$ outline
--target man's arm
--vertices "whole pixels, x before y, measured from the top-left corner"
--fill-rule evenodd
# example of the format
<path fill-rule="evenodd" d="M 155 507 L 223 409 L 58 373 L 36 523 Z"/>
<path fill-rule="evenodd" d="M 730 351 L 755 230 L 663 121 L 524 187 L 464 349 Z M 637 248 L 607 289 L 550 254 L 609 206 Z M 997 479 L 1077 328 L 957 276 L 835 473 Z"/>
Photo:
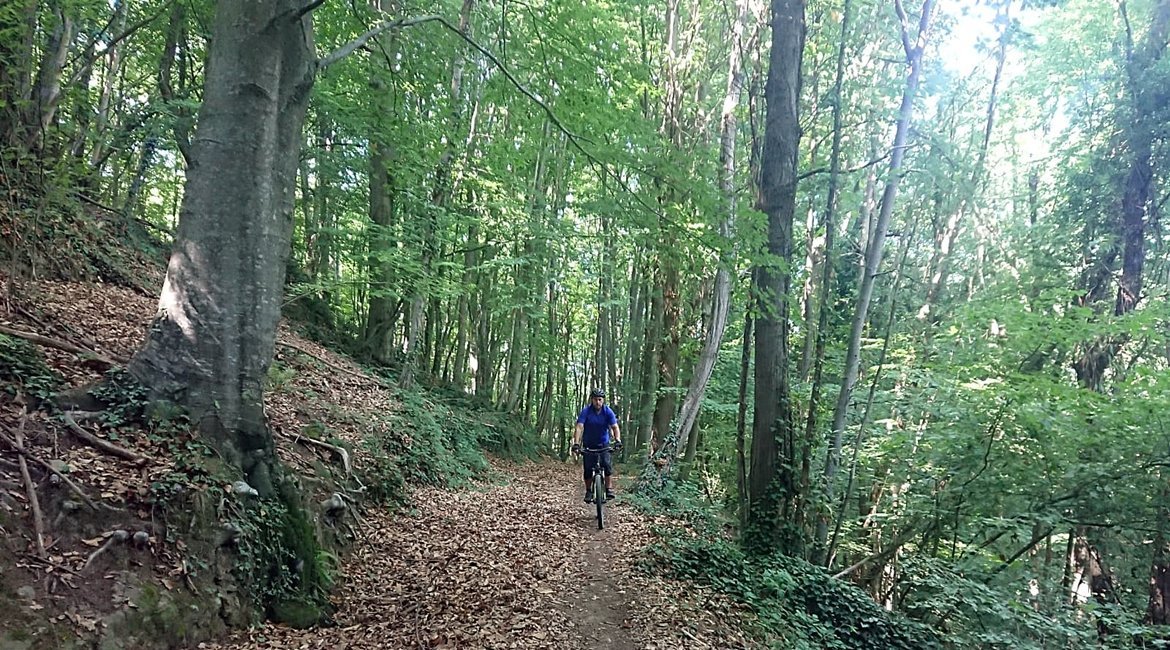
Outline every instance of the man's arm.
<path fill-rule="evenodd" d="M 612 434 L 613 438 L 615 442 L 620 442 L 620 429 L 619 424 L 615 423 L 610 426 L 610 430 Z"/>
<path fill-rule="evenodd" d="M 583 432 L 583 423 L 577 422 L 575 425 L 573 435 L 573 444 L 580 444 Z"/>

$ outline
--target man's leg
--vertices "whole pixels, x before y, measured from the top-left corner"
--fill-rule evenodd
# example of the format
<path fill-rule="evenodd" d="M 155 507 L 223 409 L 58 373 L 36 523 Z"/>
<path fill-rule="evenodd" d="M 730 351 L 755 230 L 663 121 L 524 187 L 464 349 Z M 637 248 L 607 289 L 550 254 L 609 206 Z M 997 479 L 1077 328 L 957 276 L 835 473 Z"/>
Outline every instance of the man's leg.
<path fill-rule="evenodd" d="M 606 499 L 609 500 L 614 498 L 613 485 L 612 487 L 613 477 L 613 473 L 612 458 L 610 452 L 605 452 L 600 460 L 603 466 L 603 470 L 605 473 Z"/>
<path fill-rule="evenodd" d="M 593 498 L 592 491 L 592 475 L 597 463 L 597 455 L 585 454 L 583 463 L 584 502 L 588 503 L 592 502 Z"/>

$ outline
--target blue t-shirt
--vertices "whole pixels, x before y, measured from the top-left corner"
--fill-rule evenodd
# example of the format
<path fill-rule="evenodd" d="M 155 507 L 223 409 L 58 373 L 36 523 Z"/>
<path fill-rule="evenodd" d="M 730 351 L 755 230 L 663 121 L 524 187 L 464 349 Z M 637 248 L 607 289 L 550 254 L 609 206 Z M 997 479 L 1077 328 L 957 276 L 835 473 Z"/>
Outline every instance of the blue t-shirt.
<path fill-rule="evenodd" d="M 600 411 L 596 410 L 592 405 L 587 405 L 578 416 L 577 423 L 583 424 L 582 445 L 587 448 L 599 448 L 608 446 L 610 437 L 610 426 L 617 424 L 617 417 L 608 405 L 604 405 Z"/>

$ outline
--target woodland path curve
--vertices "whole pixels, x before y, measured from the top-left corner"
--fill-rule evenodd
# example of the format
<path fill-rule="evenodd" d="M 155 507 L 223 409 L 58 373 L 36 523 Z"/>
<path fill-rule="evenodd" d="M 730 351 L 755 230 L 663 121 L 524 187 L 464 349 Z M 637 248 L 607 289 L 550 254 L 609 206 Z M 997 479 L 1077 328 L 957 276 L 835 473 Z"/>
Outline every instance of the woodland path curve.
<path fill-rule="evenodd" d="M 199 647 L 219 650 L 417 648 L 491 648 L 655 650 L 670 648 L 750 648 L 730 622 L 743 614 L 722 598 L 686 585 L 651 577 L 636 567 L 642 548 L 653 541 L 646 518 L 620 498 L 607 509 L 606 529 L 598 532 L 592 508 L 581 502 L 577 465 L 555 463 L 496 465 L 498 473 L 509 477 L 506 484 L 461 491 L 426 489 L 415 492 L 411 511 L 378 510 L 365 516 L 361 538 L 346 563 L 335 596 L 337 625 L 302 631 L 272 624 L 241 632 L 222 644 L 203 644 Z"/>

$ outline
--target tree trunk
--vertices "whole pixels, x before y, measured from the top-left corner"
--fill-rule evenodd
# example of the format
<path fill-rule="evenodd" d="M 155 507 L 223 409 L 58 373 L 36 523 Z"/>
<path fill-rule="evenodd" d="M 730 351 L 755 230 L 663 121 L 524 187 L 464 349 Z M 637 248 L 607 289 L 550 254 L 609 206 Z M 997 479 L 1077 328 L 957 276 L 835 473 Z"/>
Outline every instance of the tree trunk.
<path fill-rule="evenodd" d="M 739 375 L 736 427 L 736 460 L 738 520 L 741 530 L 746 530 L 749 512 L 749 497 L 747 481 L 746 450 L 746 427 L 747 393 L 753 338 L 753 322 L 751 311 L 747 310 L 744 317 L 744 327 Z"/>
<path fill-rule="evenodd" d="M 46 43 L 36 79 L 24 117 L 24 151 L 40 153 L 44 144 L 44 139 L 55 116 L 61 97 L 61 81 L 70 44 L 73 38 L 74 24 L 72 18 L 66 14 L 66 8 L 52 2 L 52 9 L 55 19 L 55 23 Z"/>
<path fill-rule="evenodd" d="M 477 248 L 479 239 L 478 222 L 472 222 L 468 227 L 468 233 L 465 243 L 461 284 L 457 307 L 456 348 L 452 380 L 460 389 L 467 389 L 467 371 L 470 352 L 470 293 L 473 287 L 474 270 L 477 263 Z"/>
<path fill-rule="evenodd" d="M 35 37 L 37 29 L 37 8 L 40 3 L 36 0 L 24 0 L 20 8 L 9 11 L 0 12 L 0 64 L 0 150 L 7 152 L 17 150 L 24 140 L 23 118 L 23 108 L 30 100 L 32 68 Z"/>
<path fill-rule="evenodd" d="M 626 400 L 618 413 L 624 425 L 629 422 L 631 451 L 637 452 L 641 450 L 640 431 L 636 424 L 640 406 L 643 401 L 641 364 L 644 359 L 646 298 L 638 260 L 632 260 L 630 265 L 628 334 L 626 344 L 621 390 Z"/>
<path fill-rule="evenodd" d="M 413 284 L 413 293 L 410 301 L 408 330 L 403 369 L 398 382 L 405 388 L 410 388 L 414 383 L 416 374 L 420 369 L 420 359 L 425 359 L 427 350 L 423 343 L 425 314 L 424 301 L 426 292 L 430 290 L 434 263 L 438 248 L 436 241 L 439 228 L 438 218 L 449 204 L 451 196 L 451 179 L 452 167 L 455 156 L 455 133 L 462 110 L 461 90 L 464 60 L 462 56 L 457 56 L 453 62 L 449 88 L 449 110 L 447 144 L 436 165 L 431 195 L 431 207 L 422 216 L 422 230 L 419 241 L 421 250 L 421 275 Z M 464 0 L 460 14 L 459 29 L 470 36 L 469 23 L 475 0 Z M 430 332 L 437 328 L 437 323 L 430 322 Z"/>
<path fill-rule="evenodd" d="M 101 75 L 101 84 L 92 132 L 92 145 L 89 155 L 90 168 L 87 182 L 94 187 L 98 187 L 98 179 L 100 175 L 99 164 L 104 158 L 108 145 L 107 141 L 113 102 L 115 83 L 121 73 L 122 49 L 121 45 L 112 45 L 106 53 Z M 121 33 L 125 28 L 127 16 L 128 0 L 121 0 L 115 5 L 114 32 Z M 173 60 L 174 51 L 169 50 Z M 75 157 L 82 153 L 77 150 Z"/>
<path fill-rule="evenodd" d="M 725 245 L 731 245 L 737 206 L 735 186 L 737 120 L 736 115 L 742 92 L 744 76 L 741 55 L 744 42 L 744 34 L 751 10 L 748 0 L 739 0 L 737 7 L 737 19 L 733 25 L 728 67 L 728 82 L 723 102 L 720 123 L 720 161 L 721 169 L 720 186 L 725 202 L 725 216 L 719 227 L 719 233 Z M 715 275 L 710 320 L 706 329 L 703 345 L 678 417 L 675 438 L 679 447 L 689 448 L 688 437 L 700 411 L 702 400 L 721 346 L 729 312 L 731 291 L 731 278 L 734 267 L 734 251 L 723 251 L 719 258 Z"/>
<path fill-rule="evenodd" d="M 181 73 L 179 77 L 180 89 L 176 90 L 174 68 L 179 56 L 187 56 L 185 51 L 181 53 L 180 44 L 186 45 L 187 25 L 187 3 L 175 2 L 171 7 L 169 22 L 160 63 L 158 82 L 160 97 L 169 105 L 169 110 L 175 113 L 172 129 L 176 145 L 188 166 L 191 164 L 189 112 L 183 105 L 182 99 L 186 99 L 185 80 Z M 108 71 L 107 84 L 112 84 L 114 76 L 113 71 L 116 66 L 116 60 L 112 55 Z M 95 164 L 97 159 L 98 151 L 95 147 Z M 107 94 L 103 88 L 103 97 Z M 99 112 L 99 124 L 102 116 Z"/>
<path fill-rule="evenodd" d="M 368 259 L 370 282 L 367 317 L 363 338 L 363 347 L 368 357 L 381 364 L 389 364 L 394 357 L 395 339 L 394 332 L 398 314 L 398 300 L 391 288 L 394 280 L 394 266 L 391 257 L 395 249 L 395 239 L 392 232 L 394 217 L 394 180 L 390 170 L 390 158 L 387 145 L 372 139 L 369 144 L 369 245 L 370 249 Z"/>
<path fill-rule="evenodd" d="M 809 299 L 819 304 L 814 344 L 810 353 L 810 360 L 802 363 L 802 376 L 806 366 L 811 365 L 812 375 L 805 430 L 805 444 L 811 447 L 815 438 L 818 419 L 819 405 L 823 388 L 823 376 L 825 352 L 828 335 L 828 306 L 833 274 L 834 244 L 836 227 L 836 204 L 840 178 L 842 138 L 843 87 L 845 74 L 845 62 L 851 15 L 851 0 L 845 0 L 843 5 L 834 84 L 832 110 L 833 129 L 830 158 L 830 170 L 824 214 L 822 221 L 824 229 L 823 257 L 819 285 L 819 296 Z M 809 339 L 814 338 L 811 327 L 804 342 L 807 351 Z M 821 546 L 815 545 L 813 561 L 818 562 L 817 554 Z"/>
<path fill-rule="evenodd" d="M 263 407 L 263 385 L 273 352 L 292 226 L 294 186 L 302 128 L 315 69 L 310 18 L 299 13 L 302 4 L 286 0 L 244 2 L 218 1 L 204 93 L 176 238 L 156 314 L 146 342 L 128 366 L 156 397 L 186 406 L 191 420 L 226 462 L 241 469 L 251 485 L 264 495 L 273 493 L 272 471 L 277 463 Z"/>
<path fill-rule="evenodd" d="M 797 457 L 790 399 L 789 368 L 789 314 L 793 233 L 800 128 L 799 117 L 800 83 L 805 34 L 805 6 L 803 0 L 772 0 L 772 42 L 767 83 L 765 89 L 766 115 L 759 206 L 768 218 L 767 251 L 771 260 L 755 268 L 756 294 L 759 305 L 755 351 L 756 360 L 750 484 L 750 510 L 746 544 L 757 551 L 779 550 L 795 554 L 802 547 L 801 534 L 783 524 L 783 518 L 791 513 L 796 498 L 793 471 Z"/>
<path fill-rule="evenodd" d="M 641 398 L 636 414 L 638 421 L 638 439 L 635 446 L 640 450 L 644 444 L 650 446 L 652 452 L 656 450 L 653 446 L 659 435 L 654 429 L 654 409 L 657 399 L 659 364 L 659 356 L 661 344 L 663 301 L 659 291 L 648 282 L 645 290 L 649 293 L 648 312 L 644 320 L 645 325 L 643 337 L 644 345 L 640 376 L 641 380 L 639 393 Z"/>
<path fill-rule="evenodd" d="M 882 262 L 884 241 L 897 193 L 898 183 L 913 111 L 913 104 L 920 78 L 922 59 L 934 6 L 934 0 L 925 0 L 922 5 L 917 32 L 912 43 L 905 15 L 898 0 L 896 4 L 903 27 L 902 37 L 909 69 L 905 86 L 890 159 L 889 171 L 877 220 L 865 251 L 865 265 L 858 291 L 846 356 L 844 374 L 834 412 L 831 443 L 827 457 L 822 482 L 826 503 L 833 501 L 848 408 L 859 375 L 861 338 L 867 319 L 874 286 Z M 823 514 L 818 520 L 815 539 L 816 548 L 823 549 L 828 537 L 828 520 Z"/>

